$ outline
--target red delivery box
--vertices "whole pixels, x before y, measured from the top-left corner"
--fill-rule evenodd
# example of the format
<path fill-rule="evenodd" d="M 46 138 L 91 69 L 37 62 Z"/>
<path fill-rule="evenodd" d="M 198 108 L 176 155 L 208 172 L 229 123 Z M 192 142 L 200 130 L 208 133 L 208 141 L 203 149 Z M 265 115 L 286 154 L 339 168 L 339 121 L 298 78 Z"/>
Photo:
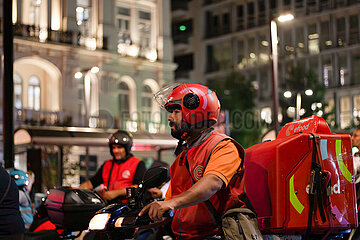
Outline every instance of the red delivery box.
<path fill-rule="evenodd" d="M 308 226 L 308 220 L 312 221 L 311 232 L 316 233 L 322 233 L 358 227 L 358 224 L 351 140 L 350 136 L 345 134 L 332 134 L 325 120 L 319 117 L 314 116 L 286 124 L 281 130 L 276 140 L 261 143 L 246 149 L 245 160 L 245 184 L 246 192 L 258 216 L 259 226 L 262 232 L 269 233 L 304 234 Z"/>

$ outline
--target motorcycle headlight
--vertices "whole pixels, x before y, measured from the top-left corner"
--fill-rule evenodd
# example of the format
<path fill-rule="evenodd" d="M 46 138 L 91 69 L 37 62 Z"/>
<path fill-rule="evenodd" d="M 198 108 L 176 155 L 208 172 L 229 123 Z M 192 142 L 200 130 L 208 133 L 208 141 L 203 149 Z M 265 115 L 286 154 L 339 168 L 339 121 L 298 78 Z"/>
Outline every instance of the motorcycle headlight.
<path fill-rule="evenodd" d="M 101 213 L 103 214 L 98 214 L 94 216 L 91 220 L 89 224 L 89 229 L 92 230 L 104 230 L 109 219 L 111 214 L 109 213 Z"/>
<path fill-rule="evenodd" d="M 122 227 L 122 222 L 123 224 L 124 217 L 120 217 L 116 220 L 115 225 L 115 227 Z"/>

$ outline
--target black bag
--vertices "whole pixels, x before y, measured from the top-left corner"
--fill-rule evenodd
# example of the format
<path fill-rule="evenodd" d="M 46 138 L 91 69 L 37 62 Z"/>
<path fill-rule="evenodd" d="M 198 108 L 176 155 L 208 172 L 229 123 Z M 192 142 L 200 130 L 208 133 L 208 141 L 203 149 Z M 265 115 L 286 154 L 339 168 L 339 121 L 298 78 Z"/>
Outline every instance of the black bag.
<path fill-rule="evenodd" d="M 256 214 L 247 208 L 234 208 L 226 211 L 222 217 L 222 227 L 224 234 L 226 240 L 251 240 L 249 239 L 256 240 L 262 240 L 263 238 L 261 233 L 258 227 L 258 223 Z"/>

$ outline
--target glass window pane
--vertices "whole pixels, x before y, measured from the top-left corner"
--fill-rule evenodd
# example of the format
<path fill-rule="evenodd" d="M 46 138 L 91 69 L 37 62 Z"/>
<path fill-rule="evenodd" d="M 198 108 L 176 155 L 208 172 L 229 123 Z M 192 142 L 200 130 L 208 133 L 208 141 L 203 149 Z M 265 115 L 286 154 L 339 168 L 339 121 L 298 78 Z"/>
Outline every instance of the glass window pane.
<path fill-rule="evenodd" d="M 35 87 L 34 90 L 34 110 L 40 110 L 40 87 Z"/>
<path fill-rule="evenodd" d="M 151 112 L 152 104 L 152 92 L 151 88 L 147 85 L 143 85 L 142 92 L 142 101 L 143 111 L 146 112 Z"/>
<path fill-rule="evenodd" d="M 129 8 L 119 7 L 117 9 L 118 11 L 116 12 L 120 15 L 130 16 L 130 9 Z"/>
<path fill-rule="evenodd" d="M 31 85 L 39 85 L 40 83 L 40 81 L 38 77 L 34 76 L 30 77 L 28 82 L 30 86 Z"/>
<path fill-rule="evenodd" d="M 229 42 L 222 42 L 224 43 L 220 43 L 210 46 L 208 46 L 208 54 L 209 60 L 208 67 L 208 71 L 212 71 L 227 70 L 232 68 L 232 58 L 231 43 Z"/>
<path fill-rule="evenodd" d="M 150 12 L 141 11 L 140 9 L 139 13 L 139 17 L 140 19 L 149 20 L 151 19 L 151 15 Z"/>
<path fill-rule="evenodd" d="M 14 74 L 14 83 L 20 83 L 21 84 L 22 83 L 22 79 L 21 78 L 18 74 Z"/>
<path fill-rule="evenodd" d="M 349 126 L 351 122 L 351 112 L 350 97 L 341 97 L 340 100 L 340 128 L 344 129 L 345 128 Z"/>
<path fill-rule="evenodd" d="M 283 48 L 284 46 L 283 52 L 285 55 L 286 56 L 293 56 L 294 54 L 294 48 L 292 44 L 292 34 L 291 30 L 285 30 L 284 33 Z"/>
<path fill-rule="evenodd" d="M 127 90 L 129 90 L 128 85 L 124 82 L 120 82 L 118 85 L 118 89 Z"/>
<path fill-rule="evenodd" d="M 28 89 L 28 107 L 29 109 L 33 109 L 34 107 L 34 88 L 33 86 L 29 86 Z"/>
<path fill-rule="evenodd" d="M 354 121 L 357 126 L 359 124 L 360 114 L 360 95 L 355 95 L 353 98 L 353 111 Z"/>
<path fill-rule="evenodd" d="M 14 88 L 14 104 L 17 109 L 21 109 L 22 107 L 22 90 L 21 86 L 17 85 L 15 85 Z"/>
<path fill-rule="evenodd" d="M 360 53 L 355 53 L 353 56 L 353 61 L 352 59 L 353 68 L 352 66 L 353 73 L 352 75 L 353 79 L 353 83 L 358 84 L 360 83 Z"/>
<path fill-rule="evenodd" d="M 248 41 L 248 57 L 247 55 L 248 60 L 248 64 L 251 65 L 255 63 L 257 59 L 257 58 L 255 50 L 255 39 L 253 38 L 249 38 Z"/>
<path fill-rule="evenodd" d="M 248 26 L 246 27 L 251 28 L 255 26 L 255 15 L 254 6 L 254 2 L 249 2 L 248 4 L 247 2 L 247 6 L 248 22 Z"/>
<path fill-rule="evenodd" d="M 329 21 L 326 21 L 321 23 L 321 47 L 322 51 L 324 49 L 331 48 L 333 44 L 331 40 L 330 39 L 330 28 Z"/>
<path fill-rule="evenodd" d="M 340 85 L 342 86 L 351 84 L 350 83 L 349 74 L 347 60 L 347 56 L 345 55 L 340 55 L 339 58 L 340 67 L 339 70 L 339 77 Z"/>
<path fill-rule="evenodd" d="M 22 81 L 21 77 L 17 74 L 14 74 L 14 105 L 16 108 L 21 109 L 22 107 Z"/>
<path fill-rule="evenodd" d="M 305 44 L 304 32 L 304 28 L 302 25 L 301 27 L 297 27 L 295 31 L 296 31 L 296 48 L 296 52 L 297 56 L 302 56 L 306 53 Z"/>
<path fill-rule="evenodd" d="M 146 85 L 144 85 L 142 90 L 143 90 L 144 93 L 152 93 L 152 91 L 150 87 Z"/>
<path fill-rule="evenodd" d="M 358 15 L 353 15 L 351 16 L 350 17 L 350 30 L 349 43 L 351 44 L 355 44 L 359 42 L 359 24 Z"/>
<path fill-rule="evenodd" d="M 343 17 L 341 18 L 336 19 L 337 42 L 337 45 L 340 47 L 344 45 L 345 41 L 345 35 L 346 37 L 345 28 L 345 18 Z"/>
<path fill-rule="evenodd" d="M 238 68 L 241 69 L 245 68 L 246 66 L 246 61 L 247 61 L 245 56 L 244 41 L 242 40 L 238 40 Z"/>
<path fill-rule="evenodd" d="M 334 86 L 333 81 L 333 71 L 331 57 L 327 57 L 323 59 L 322 66 L 322 70 L 324 86 L 327 87 L 332 87 Z"/>
<path fill-rule="evenodd" d="M 243 5 L 239 5 L 238 7 L 237 5 L 237 30 L 243 30 L 244 28 L 244 22 Z"/>
<path fill-rule="evenodd" d="M 313 24 L 308 27 L 308 34 L 309 32 L 308 39 L 308 49 L 310 54 L 318 54 L 319 52 L 319 35 L 316 29 L 316 24 Z"/>
<path fill-rule="evenodd" d="M 259 45 L 258 43 L 259 49 L 259 62 L 264 64 L 268 63 L 269 59 L 269 43 L 266 38 L 266 36 L 260 36 L 259 39 Z"/>

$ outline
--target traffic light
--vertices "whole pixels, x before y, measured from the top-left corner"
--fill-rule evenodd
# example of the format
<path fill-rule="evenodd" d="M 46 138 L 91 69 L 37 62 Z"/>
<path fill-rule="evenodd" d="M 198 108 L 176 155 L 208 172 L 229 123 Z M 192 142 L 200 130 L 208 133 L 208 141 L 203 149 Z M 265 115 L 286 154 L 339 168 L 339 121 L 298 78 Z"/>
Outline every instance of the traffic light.
<path fill-rule="evenodd" d="M 187 27 L 184 25 L 180 25 L 178 28 L 179 30 L 183 32 L 184 31 L 186 31 Z"/>

